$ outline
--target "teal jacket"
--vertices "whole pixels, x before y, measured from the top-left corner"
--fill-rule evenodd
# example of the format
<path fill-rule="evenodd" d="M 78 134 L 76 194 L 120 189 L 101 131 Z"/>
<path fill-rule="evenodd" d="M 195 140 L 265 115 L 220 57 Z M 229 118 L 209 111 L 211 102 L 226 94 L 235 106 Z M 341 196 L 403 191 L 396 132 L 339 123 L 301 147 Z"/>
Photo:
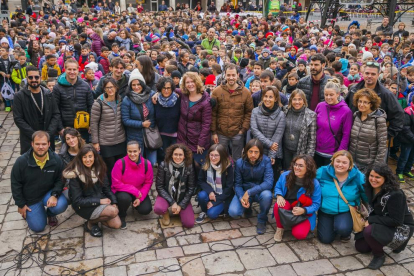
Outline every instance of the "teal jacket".
<path fill-rule="evenodd" d="M 340 213 L 349 212 L 349 207 L 343 200 L 339 194 L 333 180 L 334 176 L 337 179 L 334 172 L 334 168 L 330 165 L 324 166 L 318 169 L 316 177 L 320 184 L 322 192 L 322 200 L 320 210 L 327 214 L 335 215 Z M 367 202 L 367 197 L 365 193 L 363 185 L 365 182 L 364 175 L 354 166 L 350 172 L 348 178 L 341 188 L 341 190 L 351 206 L 359 206 L 361 197 L 364 202 Z"/>

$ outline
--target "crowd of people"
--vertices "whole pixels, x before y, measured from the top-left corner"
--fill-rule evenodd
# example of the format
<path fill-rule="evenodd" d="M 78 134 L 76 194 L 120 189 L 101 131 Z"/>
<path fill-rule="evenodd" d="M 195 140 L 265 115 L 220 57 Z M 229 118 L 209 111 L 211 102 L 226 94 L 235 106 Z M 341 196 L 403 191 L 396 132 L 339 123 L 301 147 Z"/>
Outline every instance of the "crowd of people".
<path fill-rule="evenodd" d="M 354 22 L 346 29 L 329 25 L 321 27 L 298 18 L 230 14 L 222 15 L 185 9 L 149 12 L 131 6 L 126 10 L 109 10 L 113 3 L 99 0 L 96 7 L 77 10 L 72 6 L 60 4 L 30 15 L 18 10 L 0 27 L 0 80 L 7 113 L 12 110 L 15 124 L 19 128 L 21 156 L 16 160 L 11 173 L 12 194 L 19 211 L 32 231 L 41 232 L 48 225 L 57 226 L 57 217 L 71 204 L 76 214 L 85 219 L 84 229 L 96 238 L 103 235 L 103 227 L 127 229 L 126 212 L 131 205 L 141 216 L 153 212 L 161 216 L 162 225 L 170 225 L 170 214 L 179 215 L 183 226 L 187 228 L 222 215 L 251 217 L 253 203 L 258 203 L 257 234 L 265 234 L 272 202 L 276 199 L 273 210 L 276 221 L 275 242 L 282 242 L 284 229 L 291 229 L 295 239 L 305 239 L 316 226 L 318 239 L 323 243 L 331 243 L 337 238 L 347 243 L 355 231 L 355 247 L 360 252 L 374 254 L 369 268 L 378 269 L 385 261 L 384 245 L 398 253 L 403 251 L 414 232 L 414 221 L 400 184 L 413 179 L 412 168 L 414 161 L 414 33 L 406 32 L 404 23 L 399 23 L 395 33 L 386 16 L 375 32 L 360 28 L 359 22 Z M 357 231 L 353 209 L 366 207 L 364 228 Z M 202 212 L 194 220 L 193 199 L 200 205 Z M 398 161 L 395 172 L 387 164 L 388 156 Z M 155 202 L 151 201 L 149 193 L 154 184 L 157 192 Z"/>

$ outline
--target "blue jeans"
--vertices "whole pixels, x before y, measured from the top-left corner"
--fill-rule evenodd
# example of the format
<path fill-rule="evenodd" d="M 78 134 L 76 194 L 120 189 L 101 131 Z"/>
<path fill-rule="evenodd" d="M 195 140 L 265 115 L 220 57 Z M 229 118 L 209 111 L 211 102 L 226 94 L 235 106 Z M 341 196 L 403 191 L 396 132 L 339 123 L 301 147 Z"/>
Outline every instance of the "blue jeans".
<path fill-rule="evenodd" d="M 157 164 L 157 150 L 150 150 L 146 148 L 144 148 L 142 153 L 145 158 L 150 161 L 150 162 L 153 167 L 156 162 Z"/>
<path fill-rule="evenodd" d="M 198 194 L 198 201 L 203 212 L 205 212 L 209 218 L 214 219 L 216 219 L 219 215 L 223 213 L 224 209 L 224 203 L 221 203 L 208 209 L 207 208 L 207 203 L 210 201 L 209 196 L 206 191 L 200 191 Z"/>
<path fill-rule="evenodd" d="M 353 224 L 352 217 L 350 212 L 341 213 L 336 215 L 327 214 L 319 210 L 318 213 L 318 217 L 317 234 L 318 238 L 322 243 L 327 244 L 332 243 L 337 235 L 339 235 L 342 237 L 348 237 L 352 232 L 353 228 Z"/>
<path fill-rule="evenodd" d="M 401 151 L 400 155 L 398 159 L 396 171 L 397 174 L 409 173 L 414 162 L 414 154 L 413 145 L 401 143 Z"/>
<path fill-rule="evenodd" d="M 55 216 L 62 213 L 67 209 L 68 205 L 67 199 L 62 195 L 58 198 L 57 205 L 54 207 L 47 208 L 47 210 L 43 207 L 47 207 L 47 202 L 51 196 L 51 190 L 44 197 L 41 201 L 35 204 L 28 206 L 31 210 L 26 212 L 26 220 L 30 229 L 35 232 L 39 232 L 43 231 L 47 223 L 47 216 Z"/>
<path fill-rule="evenodd" d="M 254 202 L 258 202 L 260 206 L 260 212 L 258 215 L 258 222 L 266 224 L 268 220 L 267 216 L 272 203 L 272 194 L 270 190 L 265 190 L 260 193 L 253 196 L 249 197 L 249 201 L 251 205 Z M 234 218 L 235 218 L 244 214 L 245 209 L 241 204 L 240 200 L 237 195 L 235 195 L 232 200 L 230 204 L 229 211 L 229 215 Z"/>
<path fill-rule="evenodd" d="M 164 135 L 161 135 L 162 140 L 163 144 L 162 148 L 159 149 L 157 153 L 159 160 L 164 160 L 165 156 L 166 149 L 170 146 L 177 143 L 177 137 L 173 137 Z"/>

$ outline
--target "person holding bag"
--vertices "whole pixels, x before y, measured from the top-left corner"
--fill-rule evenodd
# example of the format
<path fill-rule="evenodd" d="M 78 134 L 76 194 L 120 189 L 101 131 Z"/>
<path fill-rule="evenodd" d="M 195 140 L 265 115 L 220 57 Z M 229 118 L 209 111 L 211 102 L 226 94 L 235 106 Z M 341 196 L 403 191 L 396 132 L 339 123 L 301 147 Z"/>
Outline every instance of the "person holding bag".
<path fill-rule="evenodd" d="M 374 270 L 378 269 L 383 265 L 385 258 L 383 247 L 386 246 L 392 249 L 394 253 L 399 253 L 404 250 L 413 234 L 414 228 L 414 221 L 413 216 L 407 205 L 406 196 L 400 186 L 393 171 L 385 163 L 381 162 L 373 165 L 367 172 L 365 176 L 367 182 L 365 185 L 365 191 L 371 211 L 363 231 L 355 235 L 355 247 L 358 252 L 365 253 L 372 252 L 374 256 L 368 267 Z"/>
<path fill-rule="evenodd" d="M 342 150 L 334 154 L 330 165 L 324 166 L 318 169 L 316 177 L 321 185 L 322 197 L 322 202 L 321 207 L 318 213 L 318 217 L 317 236 L 320 242 L 328 244 L 334 241 L 336 234 L 340 236 L 341 241 L 346 242 L 350 240 L 354 225 L 353 218 L 349 208 L 355 208 L 360 205 L 361 197 L 364 202 L 367 202 L 367 198 L 363 188 L 364 180 L 364 176 L 354 164 L 351 154 L 348 151 Z"/>
<path fill-rule="evenodd" d="M 321 203 L 321 192 L 319 183 L 316 177 L 316 165 L 312 157 L 308 155 L 299 155 L 294 157 L 291 163 L 290 170 L 283 173 L 276 184 L 275 191 L 275 196 L 278 200 L 274 206 L 274 212 L 277 228 L 273 239 L 278 242 L 282 241 L 285 225 L 282 223 L 286 213 L 284 210 L 290 210 L 294 217 L 290 217 L 292 228 L 292 234 L 296 239 L 301 240 L 305 239 L 310 231 L 314 229 L 316 225 L 316 212 L 319 208 Z"/>

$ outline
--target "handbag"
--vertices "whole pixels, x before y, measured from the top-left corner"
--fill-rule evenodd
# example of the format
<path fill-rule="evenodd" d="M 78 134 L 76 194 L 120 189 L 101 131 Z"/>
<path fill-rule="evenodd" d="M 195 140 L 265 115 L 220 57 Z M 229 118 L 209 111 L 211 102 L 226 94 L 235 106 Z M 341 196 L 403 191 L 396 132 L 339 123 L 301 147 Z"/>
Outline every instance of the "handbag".
<path fill-rule="evenodd" d="M 304 221 L 309 218 L 309 216 L 305 214 L 300 215 L 298 216 L 293 214 L 292 211 L 293 210 L 287 210 L 282 208 L 278 208 L 278 210 L 280 221 L 284 228 L 285 229 L 289 229 L 298 224 Z M 300 207 L 300 204 L 298 204 L 297 207 Z"/>
<path fill-rule="evenodd" d="M 333 179 L 339 194 L 343 200 L 348 206 L 349 207 L 353 223 L 353 231 L 356 233 L 362 232 L 365 226 L 365 220 L 364 218 L 358 210 L 358 209 L 353 206 L 350 205 L 344 196 L 342 192 L 339 187 L 338 183 L 336 179 Z"/>
<path fill-rule="evenodd" d="M 146 148 L 152 150 L 156 150 L 162 147 L 163 143 L 157 126 L 153 127 L 155 128 L 147 127 L 149 128 L 144 128 L 143 131 L 144 144 Z M 140 105 L 136 105 L 141 115 L 141 118 L 146 119 L 143 114 L 142 106 Z"/>
<path fill-rule="evenodd" d="M 8 80 L 7 82 L 5 77 L 4 79 L 4 83 L 1 89 L 1 94 L 3 98 L 3 99 L 8 100 L 12 100 L 14 99 L 14 95 L 15 93 L 10 84 Z"/>

